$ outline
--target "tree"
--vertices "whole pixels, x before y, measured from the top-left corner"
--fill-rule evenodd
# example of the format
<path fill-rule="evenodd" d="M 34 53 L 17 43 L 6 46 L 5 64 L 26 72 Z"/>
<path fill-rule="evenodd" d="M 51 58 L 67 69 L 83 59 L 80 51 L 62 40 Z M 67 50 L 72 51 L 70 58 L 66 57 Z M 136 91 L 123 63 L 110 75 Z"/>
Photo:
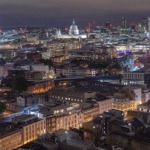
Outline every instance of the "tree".
<path fill-rule="evenodd" d="M 6 104 L 2 102 L 0 102 L 0 114 L 2 114 L 6 109 Z"/>
<path fill-rule="evenodd" d="M 20 92 L 25 91 L 27 90 L 28 84 L 28 83 L 24 76 L 16 76 L 13 81 L 12 85 L 12 89 Z"/>

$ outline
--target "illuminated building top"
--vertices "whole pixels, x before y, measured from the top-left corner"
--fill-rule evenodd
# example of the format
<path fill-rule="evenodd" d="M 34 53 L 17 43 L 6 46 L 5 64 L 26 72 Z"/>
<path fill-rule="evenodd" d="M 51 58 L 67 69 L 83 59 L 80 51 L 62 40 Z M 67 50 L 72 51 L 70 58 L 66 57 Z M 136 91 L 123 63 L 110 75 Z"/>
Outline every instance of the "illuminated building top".
<path fill-rule="evenodd" d="M 76 25 L 74 20 L 73 19 L 72 25 L 70 27 L 69 31 L 69 35 L 79 35 L 79 30 L 77 25 Z"/>

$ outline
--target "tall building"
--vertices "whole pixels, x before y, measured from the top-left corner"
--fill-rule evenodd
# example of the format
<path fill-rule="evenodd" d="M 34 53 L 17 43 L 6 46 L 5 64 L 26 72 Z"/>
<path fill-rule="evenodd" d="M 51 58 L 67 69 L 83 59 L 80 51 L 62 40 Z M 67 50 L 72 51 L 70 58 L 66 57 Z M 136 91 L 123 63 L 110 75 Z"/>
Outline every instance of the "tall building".
<path fill-rule="evenodd" d="M 125 29 L 127 28 L 127 18 L 123 17 L 122 20 L 122 28 Z"/>
<path fill-rule="evenodd" d="M 150 34 L 150 17 L 148 17 L 148 31 Z"/>
<path fill-rule="evenodd" d="M 112 24 L 110 22 L 106 22 L 105 24 L 105 28 L 110 29 L 112 28 Z"/>
<path fill-rule="evenodd" d="M 147 37 L 150 37 L 150 17 L 143 17 L 142 20 L 142 24 L 141 22 L 142 27 L 145 32 Z"/>
<path fill-rule="evenodd" d="M 146 33 L 148 30 L 148 17 L 143 17 L 141 23 L 142 27 Z"/>

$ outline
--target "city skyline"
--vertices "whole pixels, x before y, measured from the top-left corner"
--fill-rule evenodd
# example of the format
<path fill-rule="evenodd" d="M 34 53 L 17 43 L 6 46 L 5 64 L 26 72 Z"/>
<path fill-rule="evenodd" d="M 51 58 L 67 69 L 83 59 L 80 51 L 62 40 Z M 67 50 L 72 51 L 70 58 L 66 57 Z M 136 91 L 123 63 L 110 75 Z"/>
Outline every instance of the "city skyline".
<path fill-rule="evenodd" d="M 80 27 L 81 26 L 85 26 L 90 22 L 95 21 L 99 24 L 101 24 L 107 21 L 111 21 L 113 24 L 117 24 L 120 25 L 121 23 L 121 19 L 123 16 L 127 18 L 129 23 L 134 22 L 139 22 L 140 20 L 143 16 L 147 16 L 150 14 L 149 5 L 149 0 L 131 0 L 133 1 L 128 0 L 124 1 L 114 0 L 115 1 L 109 0 L 105 1 L 99 0 L 88 1 L 82 0 L 75 0 L 77 1 L 69 0 L 56 0 L 58 1 L 50 0 L 36 0 L 30 0 L 30 4 L 28 1 L 22 0 L 12 0 L 14 1 L 8 0 L 0 0 L 0 26 L 3 27 L 26 26 L 51 26 L 62 27 L 67 26 L 71 23 L 73 18 L 76 20 Z"/>

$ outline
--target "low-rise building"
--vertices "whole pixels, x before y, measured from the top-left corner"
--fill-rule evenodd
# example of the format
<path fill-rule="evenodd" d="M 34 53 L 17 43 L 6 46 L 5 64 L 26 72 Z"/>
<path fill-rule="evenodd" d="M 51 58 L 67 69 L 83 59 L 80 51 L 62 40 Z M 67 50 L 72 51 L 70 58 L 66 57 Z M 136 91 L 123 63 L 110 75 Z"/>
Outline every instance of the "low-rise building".
<path fill-rule="evenodd" d="M 83 103 L 82 106 L 82 111 L 84 118 L 83 122 L 87 122 L 92 120 L 93 118 L 99 114 L 99 105 L 96 103 Z"/>
<path fill-rule="evenodd" d="M 23 143 L 24 144 L 25 144 L 32 141 L 36 139 L 41 135 L 45 134 L 46 132 L 46 121 L 44 119 L 40 119 L 36 117 L 35 116 L 22 114 L 22 115 L 14 117 L 13 119 L 12 117 L 12 122 L 14 122 L 18 127 L 22 129 Z"/>
<path fill-rule="evenodd" d="M 11 150 L 16 148 L 22 145 L 23 143 L 22 129 L 15 126 L 15 124 L 7 122 L 3 122 L 5 123 L 0 123 L 0 150 Z"/>
<path fill-rule="evenodd" d="M 148 102 L 150 99 L 150 93 L 149 89 L 143 89 L 142 92 L 142 103 Z"/>
<path fill-rule="evenodd" d="M 58 87 L 60 88 L 54 88 L 51 90 L 50 90 L 49 94 L 49 98 L 56 100 L 58 100 L 64 103 L 81 103 L 85 101 L 85 99 L 92 97 L 96 96 L 95 95 L 95 92 L 83 92 L 75 89 L 74 87 L 64 88 Z"/>
<path fill-rule="evenodd" d="M 72 128 L 77 128 L 77 129 L 81 127 L 84 120 L 84 116 L 82 112 L 81 113 L 81 108 L 79 104 L 75 104 L 75 103 L 70 105 L 66 105 L 58 103 L 51 102 L 51 103 L 46 105 L 42 107 L 37 110 L 30 111 L 31 115 L 33 112 L 38 117 L 44 119 L 46 119 L 46 129 L 48 133 L 51 133 L 56 131 L 60 129 L 70 130 L 68 129 Z"/>
<path fill-rule="evenodd" d="M 98 104 L 99 108 L 99 114 L 103 114 L 102 113 L 111 109 L 112 109 L 113 103 L 113 102 L 112 98 L 106 97 L 99 94 L 96 94 L 96 96 L 92 98 L 88 98 L 87 102 L 88 101 L 89 102 L 93 102 Z"/>
<path fill-rule="evenodd" d="M 48 100 L 48 94 L 46 93 L 32 94 L 34 93 L 24 93 L 26 92 L 22 93 L 21 92 L 20 96 L 17 97 L 17 105 L 20 106 L 25 107 L 35 105 L 41 104 L 45 104 Z"/>
<path fill-rule="evenodd" d="M 110 110 L 105 112 L 93 118 L 94 119 L 88 122 L 83 123 L 82 129 L 81 130 L 83 131 L 84 135 L 84 139 L 88 141 L 92 141 L 94 144 L 99 145 L 100 143 L 100 141 L 98 141 L 102 138 L 103 139 L 105 135 L 109 133 L 110 131 L 110 122 L 115 119 L 123 120 L 124 118 L 124 113 L 121 111 L 112 109 Z"/>
<path fill-rule="evenodd" d="M 131 110 L 135 110 L 137 107 L 137 103 L 133 100 L 126 100 L 123 99 L 119 100 L 115 100 L 113 103 L 113 109 L 115 109 L 123 111 L 125 114 L 126 116 L 127 112 L 127 111 Z"/>
<path fill-rule="evenodd" d="M 137 110 L 143 112 L 150 113 L 150 101 L 149 101 L 147 102 L 146 102 L 137 106 Z"/>
<path fill-rule="evenodd" d="M 128 93 L 124 92 L 126 93 L 122 92 L 124 93 L 116 93 L 114 94 L 113 105 L 113 109 L 115 109 L 123 111 L 125 114 L 126 115 L 127 115 L 127 111 L 131 110 L 135 110 L 137 108 L 137 104 L 139 104 L 135 101 L 137 100 L 134 100 L 134 96 L 133 98 L 131 93 L 131 96 L 130 93 L 126 92 Z"/>
<path fill-rule="evenodd" d="M 61 148 L 59 149 L 64 150 L 71 150 L 69 149 L 76 150 L 94 150 L 96 149 L 93 143 L 82 140 L 80 136 L 76 133 L 72 132 L 74 131 L 58 130 L 60 131 L 56 132 L 57 137 L 60 139 L 60 146 Z"/>
<path fill-rule="evenodd" d="M 64 107 L 58 109 L 57 107 L 53 109 L 55 109 L 55 110 L 53 115 L 50 115 L 46 117 L 47 132 L 51 133 L 56 131 L 60 129 L 70 130 L 68 129 L 72 128 L 76 128 L 79 129 L 82 125 L 84 118 L 82 112 L 81 114 L 81 109 L 75 105 L 76 106 L 72 106 L 66 107 L 64 110 Z"/>
<path fill-rule="evenodd" d="M 137 118 L 144 124 L 144 126 L 148 127 L 149 125 L 150 127 L 150 113 L 145 112 L 136 110 L 131 110 L 129 111 L 128 111 L 127 115 L 127 119 L 130 120 L 136 117 Z"/>
<path fill-rule="evenodd" d="M 99 69 L 96 69 L 88 67 L 85 68 L 80 66 L 73 66 L 75 67 L 71 66 L 66 66 L 62 67 L 56 68 L 56 76 L 58 76 L 58 78 L 61 74 L 66 77 L 82 76 L 84 77 L 91 76 L 97 76 L 95 75 L 99 73 Z"/>
<path fill-rule="evenodd" d="M 27 92 L 36 93 L 43 93 L 48 91 L 54 87 L 55 85 L 54 81 L 52 80 L 39 80 L 41 81 L 30 80 L 29 85 L 27 91 Z"/>

